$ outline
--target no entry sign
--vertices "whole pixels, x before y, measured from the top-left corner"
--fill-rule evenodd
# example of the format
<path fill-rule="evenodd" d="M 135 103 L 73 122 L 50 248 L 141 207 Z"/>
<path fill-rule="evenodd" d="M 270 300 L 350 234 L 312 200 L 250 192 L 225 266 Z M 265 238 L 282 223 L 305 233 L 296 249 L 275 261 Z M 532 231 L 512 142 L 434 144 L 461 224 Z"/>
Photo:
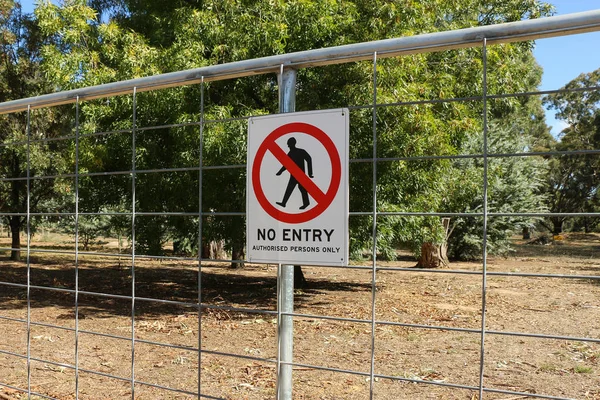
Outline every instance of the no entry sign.
<path fill-rule="evenodd" d="M 348 259 L 348 144 L 349 114 L 347 109 L 281 114 L 249 119 L 248 136 L 247 188 L 247 253 L 249 262 L 259 262 L 308 265 L 345 265 Z"/>

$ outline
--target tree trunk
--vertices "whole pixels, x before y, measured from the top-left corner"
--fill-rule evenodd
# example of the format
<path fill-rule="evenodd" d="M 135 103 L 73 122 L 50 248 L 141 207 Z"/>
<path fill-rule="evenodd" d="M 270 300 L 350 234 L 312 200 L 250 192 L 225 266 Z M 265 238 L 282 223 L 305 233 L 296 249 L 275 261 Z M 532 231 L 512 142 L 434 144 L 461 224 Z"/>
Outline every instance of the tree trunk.
<path fill-rule="evenodd" d="M 421 254 L 416 267 L 421 268 L 432 268 L 445 267 L 449 265 L 449 261 L 447 255 L 447 244 L 437 245 L 430 242 L 422 243 Z"/>
<path fill-rule="evenodd" d="M 563 229 L 563 224 L 564 220 L 561 218 L 554 218 L 552 219 L 553 227 L 553 235 L 558 235 L 562 233 Z"/>
<path fill-rule="evenodd" d="M 587 235 L 587 233 L 591 233 L 590 222 L 589 218 L 588 217 L 584 217 L 584 231 Z"/>
<path fill-rule="evenodd" d="M 421 254 L 416 267 L 419 268 L 430 268 L 447 267 L 449 264 L 449 260 L 447 255 L 448 245 L 448 239 L 451 233 L 450 226 L 450 218 L 442 218 L 441 222 L 445 232 L 445 237 L 442 244 L 438 245 L 431 242 L 422 243 Z"/>
<path fill-rule="evenodd" d="M 202 241 L 201 259 L 210 259 L 211 257 L 211 243 L 207 241 L 203 238 Z"/>
<path fill-rule="evenodd" d="M 522 238 L 523 240 L 527 240 L 531 239 L 531 233 L 529 227 L 523 227 L 522 232 Z"/>
<path fill-rule="evenodd" d="M 12 216 L 10 220 L 10 225 L 12 238 L 11 251 L 11 255 L 10 259 L 14 261 L 19 261 L 21 257 L 21 250 L 20 252 L 21 245 L 20 238 L 21 222 L 21 218 L 18 216 Z"/>
<path fill-rule="evenodd" d="M 244 260 L 244 246 L 242 245 L 235 245 L 234 243 L 232 250 L 232 259 L 233 261 L 240 260 Z M 240 262 L 232 262 L 231 264 L 231 268 L 243 268 L 244 264 L 243 262 L 239 263 Z"/>
<path fill-rule="evenodd" d="M 300 265 L 294 265 L 294 287 L 297 288 L 307 288 L 308 286 L 308 281 L 306 280 Z"/>

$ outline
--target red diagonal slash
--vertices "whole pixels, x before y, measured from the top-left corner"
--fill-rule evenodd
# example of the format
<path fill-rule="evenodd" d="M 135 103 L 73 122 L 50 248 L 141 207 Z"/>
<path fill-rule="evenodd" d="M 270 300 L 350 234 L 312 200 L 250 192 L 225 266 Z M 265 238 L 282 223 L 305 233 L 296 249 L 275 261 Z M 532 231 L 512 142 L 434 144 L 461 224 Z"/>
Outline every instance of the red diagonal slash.
<path fill-rule="evenodd" d="M 292 122 L 280 126 L 271 132 L 257 149 L 252 165 L 251 175 L 252 185 L 256 199 L 265 212 L 277 221 L 285 223 L 296 224 L 307 222 L 321 215 L 331 204 L 337 195 L 341 182 L 342 168 L 338 152 L 334 143 L 325 132 L 313 125 L 300 122 Z M 273 206 L 263 191 L 261 181 L 261 170 L 266 152 L 270 152 L 307 191 L 316 202 L 314 206 L 301 213 L 288 213 Z M 305 174 L 275 142 L 279 138 L 289 133 L 306 134 L 318 140 L 327 152 L 328 158 L 331 163 L 331 180 L 325 193 Z"/>
<path fill-rule="evenodd" d="M 310 179 L 302 169 L 297 166 L 294 162 L 275 142 L 272 142 L 267 145 L 267 148 L 275 157 L 311 196 L 318 204 L 325 200 L 325 195 L 321 189 Z"/>

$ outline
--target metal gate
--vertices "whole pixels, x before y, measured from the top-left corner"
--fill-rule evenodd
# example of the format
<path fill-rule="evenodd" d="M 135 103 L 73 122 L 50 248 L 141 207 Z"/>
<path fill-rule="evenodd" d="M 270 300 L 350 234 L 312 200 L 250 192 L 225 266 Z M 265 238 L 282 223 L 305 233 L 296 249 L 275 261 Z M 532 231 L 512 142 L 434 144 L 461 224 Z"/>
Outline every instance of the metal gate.
<path fill-rule="evenodd" d="M 555 269 L 539 266 L 557 264 L 549 249 L 548 256 L 522 256 L 508 269 L 496 260 L 490 265 L 487 248 L 488 222 L 496 218 L 599 217 L 598 213 L 519 212 L 494 206 L 490 210 L 488 173 L 495 160 L 584 155 L 597 156 L 600 149 L 514 152 L 490 147 L 489 102 L 561 93 L 584 93 L 599 90 L 595 86 L 524 94 L 488 90 L 488 49 L 508 43 L 600 30 L 600 11 L 314 50 L 213 66 L 0 103 L 1 114 L 22 114 L 27 122 L 23 140 L 0 145 L 27 154 L 26 176 L 2 176 L 1 183 L 22 182 L 27 190 L 26 202 L 19 212 L 1 214 L 25 218 L 25 262 L 18 263 L 2 257 L 0 317 L 0 398 L 323 398 L 504 398 L 600 398 L 599 258 L 595 241 L 589 246 L 589 258 L 566 262 Z M 294 291 L 294 266 L 252 265 L 236 271 L 226 265 L 243 261 L 214 256 L 220 242 L 204 243 L 210 225 L 245 217 L 244 209 L 228 209 L 231 187 L 214 187 L 223 181 L 211 174 L 244 174 L 245 164 L 233 163 L 217 165 L 207 156 L 206 130 L 234 132 L 224 140 L 243 137 L 248 117 L 206 116 L 205 94 L 209 83 L 277 73 L 280 112 L 294 112 L 297 71 L 347 63 L 371 64 L 372 80 L 365 83 L 371 101 L 363 104 L 338 104 L 356 115 L 371 115 L 369 132 L 371 154 L 359 154 L 349 162 L 371 174 L 370 209 L 350 209 L 350 219 L 370 218 L 368 260 L 341 267 L 304 268 L 313 288 Z M 411 210 L 391 210 L 378 207 L 378 169 L 391 164 L 432 163 L 439 161 L 477 161 L 481 179 L 481 208 L 465 212 L 440 212 L 423 205 Z M 413 268 L 410 264 L 378 261 L 380 222 L 390 218 L 465 218 L 480 222 L 481 261 L 442 269 Z M 394 157 L 377 147 L 382 126 L 395 121 L 385 121 L 385 109 L 425 107 L 452 104 L 481 109 L 480 149 L 466 154 L 434 154 Z M 378 69 L 381 60 L 467 48 L 480 49 L 481 84 L 470 96 L 405 99 L 381 102 Z M 139 241 L 144 230 L 162 229 L 161 217 L 173 223 L 190 224 L 197 233 L 198 257 L 191 257 L 177 251 L 186 244 L 176 240 L 170 254 L 143 253 Z M 140 115 L 151 122 L 151 100 L 185 85 L 197 91 L 199 120 L 159 121 L 140 126 Z M 66 174 L 38 175 L 31 166 L 37 149 L 63 145 L 74 149 L 75 171 Z M 163 174 L 181 177 L 183 196 L 196 195 L 197 209 L 144 209 L 143 196 L 162 197 Z M 127 116 L 110 131 L 100 132 L 79 123 L 87 102 L 115 102 L 121 103 Z M 106 137 L 116 137 L 130 145 L 130 153 L 113 155 L 130 163 L 129 169 L 92 168 L 94 155 L 80 149 Z M 33 188 L 44 180 L 62 181 L 72 194 L 72 209 L 33 212 L 37 198 Z M 52 107 L 72 107 L 71 135 L 47 138 L 35 125 Z M 117 241 L 88 249 L 86 224 L 109 218 L 121 218 L 123 228 Z M 177 151 L 190 151 L 188 163 L 150 165 L 140 161 L 139 150 L 161 152 L 179 135 L 189 137 Z M 85 197 L 106 196 L 106 179 L 125 201 L 121 209 L 83 210 Z M 43 244 L 45 220 L 71 221 L 72 239 L 56 238 L 54 247 Z M 556 287 L 556 297 L 514 308 L 511 298 L 539 299 L 536 290 L 543 286 Z M 213 190 L 222 190 L 223 210 L 207 209 L 202 200 Z M 81 181 L 97 181 L 96 190 L 80 193 Z M 123 250 L 122 232 L 129 232 L 130 250 Z M 326 300 L 337 291 L 335 304 Z M 553 325 L 562 319 L 569 327 Z M 1 251 L 19 251 L 9 245 Z"/>

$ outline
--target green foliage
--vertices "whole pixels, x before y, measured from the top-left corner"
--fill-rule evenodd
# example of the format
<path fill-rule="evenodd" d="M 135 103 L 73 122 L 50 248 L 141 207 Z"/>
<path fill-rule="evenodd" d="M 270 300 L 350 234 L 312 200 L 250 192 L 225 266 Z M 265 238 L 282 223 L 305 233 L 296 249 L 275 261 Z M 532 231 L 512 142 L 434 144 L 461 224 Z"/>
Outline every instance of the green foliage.
<path fill-rule="evenodd" d="M 49 139 L 70 134 L 69 115 L 70 108 L 58 107 L 57 108 L 32 111 L 0 116 L 0 177 L 12 179 L 0 181 L 0 212 L 17 214 L 26 212 L 28 205 L 31 212 L 60 211 L 55 208 L 61 203 L 60 199 L 72 193 L 73 184 L 67 179 L 33 179 L 27 182 L 28 169 L 30 177 L 53 176 L 69 171 L 71 164 L 65 150 L 67 146 L 65 141 L 45 141 Z M 19 3 L 11 1 L 0 1 L 0 29 L 2 33 L 0 44 L 2 51 L 0 57 L 0 101 L 5 101 L 34 96 L 49 91 L 49 87 L 39 72 L 39 62 L 41 41 L 38 28 L 31 16 L 22 13 Z M 26 218 L 19 215 L 3 216 L 5 224 L 10 225 L 13 234 L 12 249 L 20 249 L 19 233 L 23 227 Z M 13 250 L 11 258 L 19 259 L 19 250 Z"/>
<path fill-rule="evenodd" d="M 323 47 L 532 18 L 550 14 L 551 6 L 537 0 L 509 0 L 500 2 L 427 0 L 408 4 L 399 1 L 269 0 L 250 1 L 226 0 L 189 1 L 65 0 L 61 7 L 45 1 L 35 11 L 47 44 L 42 49 L 43 73 L 60 90 L 209 65 Z M 138 128 L 157 125 L 189 123 L 200 119 L 200 88 L 188 87 L 138 95 L 136 112 L 135 155 L 131 155 L 132 133 L 87 137 L 80 146 L 80 171 L 125 171 L 131 169 L 131 159 L 135 159 L 136 170 L 199 165 L 199 127 L 163 129 L 154 136 Z M 436 155 L 455 155 L 470 151 L 482 129 L 480 103 L 459 102 L 377 108 L 377 132 L 376 157 L 392 159 Z M 473 209 L 474 184 L 478 184 L 476 163 L 462 165 L 445 159 L 413 161 L 385 161 L 377 163 L 377 209 L 381 211 L 408 212 L 453 211 Z M 477 96 L 482 95 L 482 55 L 479 47 L 381 60 L 377 66 L 377 103 Z M 203 166 L 241 165 L 245 162 L 246 131 L 244 121 L 235 118 L 277 112 L 277 83 L 274 74 L 207 83 L 204 88 L 204 118 L 209 121 L 234 118 L 230 122 L 208 123 L 203 127 Z M 296 109 L 302 110 L 370 104 L 374 95 L 371 62 L 335 65 L 299 71 Z M 198 174 L 177 173 L 141 176 L 136 184 L 136 210 L 159 213 L 197 210 Z M 489 90 L 493 92 L 517 92 L 533 90 L 539 82 L 539 71 L 533 60 L 530 42 L 488 47 Z M 384 258 L 393 258 L 396 246 L 407 245 L 417 253 L 421 242 L 445 240 L 438 218 L 388 216 L 378 220 L 378 246 Z M 245 170 L 233 168 L 222 171 L 204 171 L 201 209 L 206 212 L 242 212 L 245 204 Z M 169 238 L 181 243 L 197 244 L 197 220 L 159 216 L 137 219 L 136 238 L 144 251 L 158 252 Z M 132 101 L 130 95 L 82 104 L 81 131 L 87 133 L 133 128 Z M 132 185 L 117 178 L 81 180 L 82 203 L 93 212 L 107 206 L 132 203 Z M 223 239 L 233 252 L 243 247 L 245 230 L 243 218 L 234 216 L 205 218 L 204 239 Z M 350 189 L 351 211 L 372 211 L 373 170 L 370 163 L 351 164 Z M 351 158 L 369 158 L 374 154 L 372 110 L 355 110 L 351 116 Z M 509 119 L 516 115 L 539 116 L 539 107 L 513 97 L 490 104 L 490 119 Z M 351 250 L 354 255 L 370 248 L 372 221 L 367 217 L 351 218 Z M 515 167 L 501 166 L 490 176 L 495 177 L 498 201 L 513 201 L 507 193 L 511 183 L 501 177 Z M 461 188 L 456 173 L 474 178 Z"/>
<path fill-rule="evenodd" d="M 501 213 L 529 213 L 546 211 L 545 197 L 541 194 L 546 163 L 542 158 L 522 157 L 496 157 L 488 159 L 487 179 L 488 201 L 488 212 Z M 447 196 L 448 202 L 443 206 L 449 211 L 465 213 L 483 212 L 483 194 L 484 160 L 480 158 L 458 160 L 454 162 L 451 182 Z M 483 219 L 479 217 L 459 217 L 452 220 L 449 242 L 449 256 L 453 258 L 468 259 L 480 259 L 483 248 Z M 488 153 L 493 154 L 516 154 L 526 152 L 531 141 L 530 137 L 521 133 L 521 125 L 516 121 L 509 126 L 501 120 L 491 124 L 488 134 Z M 512 234 L 521 231 L 523 227 L 533 227 L 535 219 L 520 217 L 506 217 L 496 216 L 488 219 L 486 229 L 488 254 L 506 255 L 510 249 L 509 239 Z M 465 150 L 477 151 L 483 144 L 482 136 L 478 136 L 466 146 Z"/>
<path fill-rule="evenodd" d="M 58 228 L 64 233 L 72 235 L 78 234 L 80 244 L 83 248 L 84 251 L 88 251 L 91 243 L 100 236 L 107 236 L 109 233 L 111 228 L 108 220 L 100 216 L 80 216 L 76 223 L 75 218 L 73 217 L 61 219 Z"/>
<path fill-rule="evenodd" d="M 545 189 L 549 198 L 549 207 L 551 212 L 558 213 L 596 212 L 600 205 L 600 195 L 598 191 L 600 180 L 597 172 L 600 168 L 600 162 L 598 156 L 594 154 L 571 154 L 551 159 L 549 165 L 547 184 Z M 589 91 L 570 91 L 553 94 L 548 96 L 545 101 L 549 108 L 557 111 L 556 116 L 568 123 L 568 127 L 563 130 L 559 141 L 552 146 L 559 151 L 594 150 L 600 149 L 600 93 L 596 90 Z M 563 89 L 572 90 L 583 89 L 589 87 L 597 87 L 600 83 L 600 68 L 592 72 L 582 74 L 567 84 Z M 555 234 L 560 233 L 566 220 L 565 216 L 549 217 L 547 227 Z M 575 221 L 575 225 L 583 225 L 587 231 L 597 222 L 586 218 L 582 221 Z"/>

